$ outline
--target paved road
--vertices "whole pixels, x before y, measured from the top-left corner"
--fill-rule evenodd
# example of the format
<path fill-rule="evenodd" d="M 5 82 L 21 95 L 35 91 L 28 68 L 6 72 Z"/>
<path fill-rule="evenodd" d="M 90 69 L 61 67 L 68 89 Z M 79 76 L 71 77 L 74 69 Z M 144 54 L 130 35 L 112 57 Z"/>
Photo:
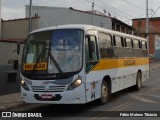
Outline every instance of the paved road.
<path fill-rule="evenodd" d="M 142 114 L 144 115 L 144 110 L 148 113 L 158 113 L 155 111 L 159 111 L 159 116 L 160 114 L 160 69 L 156 69 L 156 70 L 151 71 L 149 80 L 143 83 L 143 88 L 139 91 L 135 91 L 131 88 L 121 91 L 112 95 L 112 97 L 111 101 L 107 104 L 103 105 L 99 105 L 95 102 L 92 102 L 85 105 L 40 105 L 38 104 L 30 105 L 23 107 L 10 110 L 13 111 L 19 111 L 17 112 L 24 111 L 29 111 L 27 112 L 34 111 L 38 111 L 46 114 L 49 116 L 56 116 L 56 115 L 60 116 L 53 119 L 64 120 L 75 120 L 76 116 L 76 120 L 79 119 L 83 119 L 81 118 L 88 120 L 106 120 L 107 118 L 110 120 L 110 119 L 123 120 L 135 120 L 133 119 L 140 120 L 159 120 L 160 118 L 156 117 L 136 117 L 132 118 L 128 117 L 122 118 L 123 117 L 116 118 L 118 117 L 113 117 L 109 118 L 108 116 L 114 116 L 121 113 L 125 113 L 129 111 L 132 113 L 135 111 L 143 111 Z M 120 113 L 115 111 L 121 111 Z M 54 118 L 49 118 L 46 119 L 52 119 Z M 140 112 L 138 112 L 139 114 L 141 116 Z M 65 117 L 65 116 L 69 116 L 70 117 Z"/>

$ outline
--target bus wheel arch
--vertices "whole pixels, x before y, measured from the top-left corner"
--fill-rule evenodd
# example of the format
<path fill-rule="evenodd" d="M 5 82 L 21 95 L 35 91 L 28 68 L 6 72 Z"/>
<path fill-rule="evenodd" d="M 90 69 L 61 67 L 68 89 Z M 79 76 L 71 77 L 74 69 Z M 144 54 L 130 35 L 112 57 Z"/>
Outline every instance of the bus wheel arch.
<path fill-rule="evenodd" d="M 135 90 L 140 90 L 142 86 L 142 74 L 141 70 L 138 70 L 136 77 L 136 81 Z"/>
<path fill-rule="evenodd" d="M 111 80 L 110 76 L 106 75 L 103 79 L 102 81 L 101 88 L 101 95 L 99 99 L 98 100 L 99 103 L 101 104 L 105 104 L 110 100 L 111 94 Z"/>

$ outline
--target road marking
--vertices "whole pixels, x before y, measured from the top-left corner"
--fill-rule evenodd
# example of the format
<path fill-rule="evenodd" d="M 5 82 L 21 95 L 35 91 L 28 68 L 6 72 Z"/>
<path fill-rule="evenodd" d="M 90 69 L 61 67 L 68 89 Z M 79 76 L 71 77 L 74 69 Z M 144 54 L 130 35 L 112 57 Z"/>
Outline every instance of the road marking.
<path fill-rule="evenodd" d="M 160 85 L 159 85 L 157 86 L 156 86 L 149 90 L 144 93 L 154 93 L 159 90 L 160 90 Z"/>
<path fill-rule="evenodd" d="M 130 96 L 133 98 L 143 102 L 155 103 L 159 103 L 157 102 L 146 98 L 136 95 L 134 96 Z"/>
<path fill-rule="evenodd" d="M 160 99 L 160 95 L 147 94 L 143 94 L 145 95 L 153 97 Z"/>
<path fill-rule="evenodd" d="M 118 110 L 123 108 L 124 107 L 125 107 L 130 104 L 132 104 L 130 102 L 126 102 L 126 103 L 120 105 L 116 107 L 109 110 L 107 111 L 118 111 Z"/>
<path fill-rule="evenodd" d="M 135 103 L 133 102 L 126 102 L 124 103 L 109 110 L 106 110 L 106 112 L 103 112 L 95 117 L 94 117 L 89 120 L 100 120 L 103 119 L 98 117 L 101 117 L 108 116 L 113 114 L 112 111 L 119 111 L 124 110 L 124 109 L 129 107 Z M 107 119 L 107 117 L 104 118 Z"/>

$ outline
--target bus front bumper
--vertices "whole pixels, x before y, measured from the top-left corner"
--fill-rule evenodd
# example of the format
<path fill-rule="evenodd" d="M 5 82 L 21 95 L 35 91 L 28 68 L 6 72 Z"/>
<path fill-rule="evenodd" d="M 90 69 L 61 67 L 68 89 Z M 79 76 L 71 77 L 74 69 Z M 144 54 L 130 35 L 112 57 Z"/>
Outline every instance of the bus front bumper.
<path fill-rule="evenodd" d="M 21 89 L 22 101 L 26 103 L 37 103 L 54 104 L 82 104 L 86 103 L 84 85 L 82 85 L 73 90 L 60 92 L 39 92 L 27 91 L 22 88 L 24 87 L 21 87 Z"/>

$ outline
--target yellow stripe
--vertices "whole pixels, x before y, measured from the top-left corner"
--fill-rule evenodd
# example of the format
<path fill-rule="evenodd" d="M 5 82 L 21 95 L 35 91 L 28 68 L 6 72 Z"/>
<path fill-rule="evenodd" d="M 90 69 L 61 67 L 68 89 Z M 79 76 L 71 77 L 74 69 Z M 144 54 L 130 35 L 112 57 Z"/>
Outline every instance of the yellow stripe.
<path fill-rule="evenodd" d="M 127 58 L 129 59 L 125 58 L 127 59 L 123 58 L 125 59 L 101 59 L 98 65 L 94 67 L 92 71 L 103 70 L 116 68 L 120 68 L 132 66 L 146 65 L 149 64 L 149 59 L 147 58 Z"/>

